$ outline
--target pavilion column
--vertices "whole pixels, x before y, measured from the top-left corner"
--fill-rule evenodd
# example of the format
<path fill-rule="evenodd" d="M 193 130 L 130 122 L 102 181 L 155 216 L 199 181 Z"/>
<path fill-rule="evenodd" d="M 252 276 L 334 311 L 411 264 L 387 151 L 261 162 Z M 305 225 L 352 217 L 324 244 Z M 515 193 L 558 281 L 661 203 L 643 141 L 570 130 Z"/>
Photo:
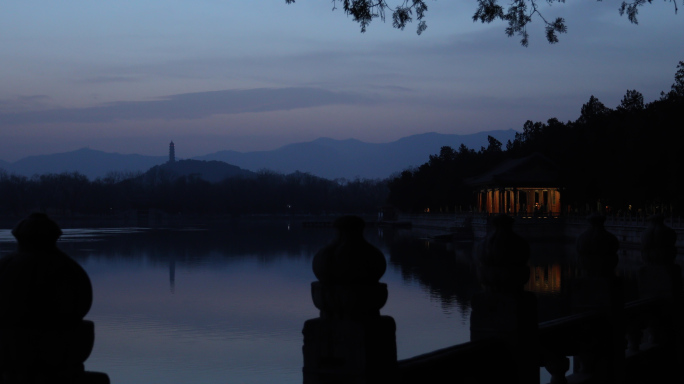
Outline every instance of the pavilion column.
<path fill-rule="evenodd" d="M 486 201 L 486 197 L 485 192 L 481 191 L 480 191 L 478 196 L 479 200 L 479 203 L 478 208 L 479 212 L 483 212 L 486 211 L 486 205 L 485 207 Z"/>
<path fill-rule="evenodd" d="M 486 190 L 484 190 L 480 192 L 480 198 L 482 203 L 480 206 L 480 212 L 486 212 Z"/>
<path fill-rule="evenodd" d="M 518 203 L 519 199 L 518 192 L 517 188 L 513 188 L 513 214 L 516 215 L 517 215 L 518 209 Z"/>
<path fill-rule="evenodd" d="M 507 214 L 508 214 L 510 201 L 509 191 L 504 188 L 502 188 L 503 194 L 503 209 L 502 213 Z"/>
<path fill-rule="evenodd" d="M 487 209 L 488 213 L 492 213 L 494 209 L 494 191 L 495 190 L 491 189 L 489 190 L 488 191 L 488 197 L 487 201 L 488 205 Z"/>
<path fill-rule="evenodd" d="M 553 189 L 552 191 L 553 195 L 552 202 L 554 202 L 553 207 L 554 205 L 554 213 L 556 213 L 560 214 L 561 212 L 560 197 L 557 189 Z M 558 207 L 557 209 L 555 208 Z"/>

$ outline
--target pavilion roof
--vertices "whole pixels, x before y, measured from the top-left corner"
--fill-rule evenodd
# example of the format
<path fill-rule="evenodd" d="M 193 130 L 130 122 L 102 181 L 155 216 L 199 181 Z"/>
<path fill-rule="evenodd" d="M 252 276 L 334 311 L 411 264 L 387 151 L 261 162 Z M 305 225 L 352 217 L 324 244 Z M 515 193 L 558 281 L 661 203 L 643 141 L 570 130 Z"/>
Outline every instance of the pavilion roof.
<path fill-rule="evenodd" d="M 473 187 L 495 186 L 502 187 L 559 187 L 559 168 L 557 164 L 547 157 L 539 153 L 534 153 L 524 158 L 506 160 L 482 175 L 465 180 L 467 184 Z"/>

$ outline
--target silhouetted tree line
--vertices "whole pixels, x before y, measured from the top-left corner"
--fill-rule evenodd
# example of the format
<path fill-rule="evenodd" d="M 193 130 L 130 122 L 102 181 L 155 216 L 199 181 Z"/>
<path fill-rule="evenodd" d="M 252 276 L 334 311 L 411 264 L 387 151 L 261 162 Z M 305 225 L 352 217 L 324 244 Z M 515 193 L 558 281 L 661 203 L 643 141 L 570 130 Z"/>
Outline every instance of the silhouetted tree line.
<path fill-rule="evenodd" d="M 91 180 L 79 173 L 68 173 L 37 175 L 30 178 L 0 171 L 0 214 L 20 216 L 35 210 L 60 214 L 110 214 L 133 209 L 155 209 L 170 213 L 217 214 L 333 213 L 373 213 L 386 201 L 387 189 L 385 181 L 364 179 L 346 180 L 328 180 L 306 173 L 296 172 L 288 175 L 267 171 L 258 172 L 255 177 L 232 177 L 216 183 L 211 183 L 194 174 L 181 176 L 156 167 L 143 174 L 112 172 L 105 177 Z"/>
<path fill-rule="evenodd" d="M 472 203 L 473 198 L 472 189 L 465 184 L 464 180 L 484 172 L 504 159 L 505 155 L 502 149 L 502 143 L 493 137 L 488 135 L 488 146 L 476 151 L 467 147 L 463 144 L 456 150 L 448 146 L 442 147 L 438 155 L 431 155 L 428 162 L 414 169 L 407 169 L 389 180 L 389 190 L 388 203 L 405 211 L 419 212 L 428 209 L 432 211 L 451 211 L 465 207 Z"/>
<path fill-rule="evenodd" d="M 513 141 L 509 140 L 503 149 L 501 143 L 490 136 L 488 146 L 476 151 L 462 145 L 456 150 L 450 147 L 442 147 L 439 154 L 430 156 L 429 161 L 417 168 L 407 170 L 389 180 L 389 203 L 406 211 L 450 211 L 469 208 L 475 199 L 472 188 L 464 183 L 465 179 L 479 175 L 504 160 L 524 157 L 536 152 L 543 154 L 558 164 L 563 190 L 561 196 L 564 208 L 579 212 L 609 210 L 613 213 L 633 213 L 658 211 L 684 213 L 684 152 L 681 148 L 684 138 L 684 61 L 679 61 L 674 83 L 668 93 L 662 92 L 660 99 L 649 103 L 644 103 L 643 95 L 635 90 L 628 90 L 619 105 L 614 109 L 608 108 L 593 95 L 582 107 L 578 120 L 563 123 L 555 118 L 549 119 L 546 123 L 527 121 Z"/>

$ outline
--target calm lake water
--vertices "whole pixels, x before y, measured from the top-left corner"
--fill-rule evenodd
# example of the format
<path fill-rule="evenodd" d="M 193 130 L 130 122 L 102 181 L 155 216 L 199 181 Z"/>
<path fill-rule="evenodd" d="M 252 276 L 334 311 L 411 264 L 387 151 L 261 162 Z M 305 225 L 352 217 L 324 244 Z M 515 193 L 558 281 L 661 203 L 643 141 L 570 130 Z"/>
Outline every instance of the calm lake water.
<path fill-rule="evenodd" d="M 96 323 L 96 342 L 91 356 L 86 362 L 86 369 L 106 372 L 114 383 L 301 383 L 302 351 L 302 329 L 304 321 L 319 316 L 310 296 L 310 283 L 315 280 L 311 267 L 313 255 L 334 237 L 334 229 L 302 228 L 301 222 L 273 221 L 243 221 L 220 228 L 207 229 L 157 230 L 129 228 L 119 229 L 66 229 L 58 246 L 85 267 L 92 281 L 94 293 L 93 306 L 86 318 Z M 398 325 L 397 340 L 399 357 L 404 358 L 469 340 L 469 309 L 467 299 L 473 279 L 466 272 L 463 280 L 440 267 L 428 272 L 424 270 L 425 264 L 443 263 L 455 264 L 454 258 L 430 251 L 423 242 L 410 241 L 401 233 L 368 228 L 365 233 L 367 239 L 382 250 L 388 259 L 388 269 L 381 281 L 388 284 L 390 296 L 381 313 L 394 317 Z M 426 259 L 407 260 L 399 251 L 396 262 L 389 257 L 397 246 L 404 251 L 415 249 L 425 250 Z M 4 254 L 14 250 L 14 241 L 7 229 L 0 232 L 0 252 Z M 431 277 L 435 284 L 425 283 Z"/>
<path fill-rule="evenodd" d="M 95 348 L 86 363 L 86 369 L 108 373 L 113 383 L 301 383 L 302 341 L 301 331 L 305 320 L 319 315 L 310 298 L 310 283 L 315 280 L 311 267 L 313 255 L 334 238 L 334 230 L 329 228 L 303 228 L 301 222 L 244 220 L 216 228 L 152 229 L 133 228 L 113 229 L 65 229 L 59 246 L 85 268 L 93 282 L 94 304 L 86 318 L 96 322 Z M 478 290 L 470 249 L 422 240 L 410 231 L 367 228 L 364 236 L 384 253 L 388 261 L 388 269 L 381 281 L 388 284 L 389 299 L 381 314 L 393 316 L 397 324 L 398 358 L 406 358 L 469 340 L 470 297 Z M 541 304 L 546 308 L 540 315 L 542 320 L 563 314 L 562 283 L 575 273 L 566 255 L 572 253 L 572 244 L 533 244 L 529 289 L 538 292 Z M 0 254 L 14 250 L 14 240 L 8 230 L 0 230 Z M 625 253 L 619 269 L 629 278 L 634 255 Z"/>

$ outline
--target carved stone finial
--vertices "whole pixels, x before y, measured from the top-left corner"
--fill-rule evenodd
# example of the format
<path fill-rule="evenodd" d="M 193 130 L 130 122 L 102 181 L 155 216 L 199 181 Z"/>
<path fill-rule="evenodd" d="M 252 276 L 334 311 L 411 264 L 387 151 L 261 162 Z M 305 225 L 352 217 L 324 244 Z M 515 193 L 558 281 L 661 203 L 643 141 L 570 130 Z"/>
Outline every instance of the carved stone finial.
<path fill-rule="evenodd" d="M 576 247 L 578 254 L 578 260 L 579 266 L 588 276 L 613 276 L 615 268 L 618 262 L 618 255 L 619 243 L 617 237 L 609 232 L 604 228 L 605 216 L 599 215 L 592 215 L 587 218 L 591 226 L 577 238 Z"/>
<path fill-rule="evenodd" d="M 46 214 L 37 212 L 31 214 L 25 219 L 19 222 L 11 232 L 16 239 L 20 248 L 29 249 L 47 249 L 55 247 L 57 241 L 62 234 L 62 232 L 58 224 L 51 219 Z"/>
<path fill-rule="evenodd" d="M 339 284 L 358 283 L 364 284 L 377 283 L 386 270 L 386 261 L 381 251 L 366 241 L 362 234 L 366 223 L 360 218 L 355 216 L 345 216 L 336 220 L 333 225 L 337 230 L 337 237 L 332 243 L 324 247 L 313 258 L 313 271 L 321 283 Z"/>
<path fill-rule="evenodd" d="M 0 319 L 0 376 L 7 382 L 76 382 L 89 384 L 109 383 L 108 375 L 84 371 L 83 364 L 92 350 L 94 341 L 94 323 L 83 319 L 90 309 L 92 302 L 92 286 L 86 271 L 75 261 L 57 248 L 56 243 L 62 232 L 57 224 L 43 213 L 33 213 L 21 222 L 11 231 L 18 243 L 18 251 L 0 258 L 0 305 L 3 315 Z"/>
<path fill-rule="evenodd" d="M 506 215 L 499 215 L 493 218 L 494 230 L 487 235 L 481 244 L 478 254 L 478 276 L 483 287 L 489 291 L 512 292 L 522 291 L 526 282 L 528 281 L 530 272 L 527 264 L 529 259 L 530 249 L 527 241 L 513 232 L 512 227 L 514 220 Z"/>
<path fill-rule="evenodd" d="M 658 214 L 648 217 L 649 225 L 641 236 L 642 257 L 643 261 L 648 264 L 663 265 L 673 264 L 676 256 L 676 247 L 677 233 L 671 228 L 665 225 L 663 215 Z"/>
<path fill-rule="evenodd" d="M 361 218 L 353 216 L 344 216 L 334 221 L 334 226 L 337 230 L 337 236 L 332 243 L 324 247 L 313 258 L 313 272 L 320 281 L 312 283 L 312 297 L 315 306 L 321 310 L 321 317 L 354 318 L 380 316 L 380 310 L 388 299 L 387 285 L 379 282 L 386 269 L 386 261 L 382 252 L 366 241 L 363 235 L 364 222 Z"/>
<path fill-rule="evenodd" d="M 396 344 L 396 324 L 390 316 L 380 316 L 380 310 L 388 299 L 387 285 L 379 282 L 386 269 L 386 262 L 383 253 L 363 238 L 364 221 L 359 217 L 345 216 L 335 221 L 334 225 L 337 230 L 337 235 L 333 242 L 320 250 L 313 258 L 313 271 L 319 280 L 311 283 L 311 293 L 314 304 L 320 311 L 320 317 L 306 321 L 303 328 L 304 342 L 303 348 L 304 362 L 304 384 L 333 383 L 364 383 L 394 381 L 397 361 Z"/>
<path fill-rule="evenodd" d="M 57 223 L 43 213 L 33 213 L 16 225 L 12 232 L 18 243 L 18 252 L 6 256 L 0 259 L 0 306 L 4 314 L 0 321 L 2 325 L 17 325 L 30 323 L 37 326 L 44 323 L 49 318 L 50 322 L 63 324 L 81 321 L 88 312 L 92 303 L 92 287 L 88 275 L 79 264 L 55 246 L 62 231 Z"/>

